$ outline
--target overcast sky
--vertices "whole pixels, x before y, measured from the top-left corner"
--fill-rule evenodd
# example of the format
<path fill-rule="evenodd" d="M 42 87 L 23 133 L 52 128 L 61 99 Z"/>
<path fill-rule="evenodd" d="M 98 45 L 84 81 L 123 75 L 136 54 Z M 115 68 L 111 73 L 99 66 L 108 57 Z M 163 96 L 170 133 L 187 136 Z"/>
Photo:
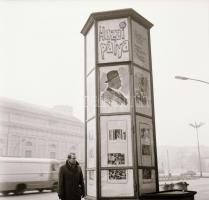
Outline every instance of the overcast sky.
<path fill-rule="evenodd" d="M 154 86 L 157 144 L 180 145 L 196 145 L 196 137 L 194 129 L 187 124 L 201 121 L 206 124 L 199 129 L 200 144 L 209 146 L 209 85 L 193 81 L 181 81 L 173 78 L 178 75 L 209 81 L 209 0 L 184 1 L 136 0 L 131 1 L 115 0 L 96 1 L 84 0 L 66 1 L 62 0 L 52 1 L 6 1 L 0 1 L 0 96 L 49 107 L 59 104 L 73 106 L 74 115 L 83 121 L 84 116 L 84 39 L 80 32 L 87 19 L 92 12 L 126 8 L 132 8 L 155 25 L 151 30 L 151 40 Z"/>

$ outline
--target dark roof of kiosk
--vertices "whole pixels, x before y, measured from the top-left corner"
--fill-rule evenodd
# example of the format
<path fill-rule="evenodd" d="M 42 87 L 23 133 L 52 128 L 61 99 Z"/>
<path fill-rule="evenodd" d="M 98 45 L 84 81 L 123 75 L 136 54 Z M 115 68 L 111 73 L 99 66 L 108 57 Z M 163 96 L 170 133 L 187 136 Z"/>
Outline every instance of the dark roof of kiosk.
<path fill-rule="evenodd" d="M 100 20 L 105 20 L 118 18 L 129 17 L 129 16 L 134 20 L 139 23 L 146 28 L 149 29 L 154 25 L 146 19 L 135 11 L 134 9 L 130 8 L 127 9 L 113 10 L 109 11 L 99 12 L 95 12 L 91 14 L 90 15 L 84 26 L 81 31 L 82 34 L 85 35 L 86 35 L 89 30 L 95 21 Z"/>

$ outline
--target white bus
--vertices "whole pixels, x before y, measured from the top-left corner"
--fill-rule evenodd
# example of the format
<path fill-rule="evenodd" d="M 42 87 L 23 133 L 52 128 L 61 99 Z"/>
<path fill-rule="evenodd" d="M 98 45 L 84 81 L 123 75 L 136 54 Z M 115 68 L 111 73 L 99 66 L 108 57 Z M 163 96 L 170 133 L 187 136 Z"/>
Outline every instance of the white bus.
<path fill-rule="evenodd" d="M 11 192 L 18 194 L 20 194 L 27 190 L 39 190 L 40 192 L 45 189 L 49 189 L 55 191 L 57 187 L 58 181 L 58 175 L 59 161 L 53 159 L 31 158 L 6 157 L 0 157 L 0 192 L 6 195 Z"/>

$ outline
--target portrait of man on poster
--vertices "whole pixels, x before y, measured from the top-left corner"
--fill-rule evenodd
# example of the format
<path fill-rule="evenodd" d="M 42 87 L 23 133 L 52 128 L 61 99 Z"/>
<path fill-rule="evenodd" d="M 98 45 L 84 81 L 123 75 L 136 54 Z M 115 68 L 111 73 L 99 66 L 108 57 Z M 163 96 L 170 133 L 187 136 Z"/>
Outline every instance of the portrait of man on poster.
<path fill-rule="evenodd" d="M 128 102 L 127 99 L 124 94 L 120 91 L 121 85 L 121 80 L 119 74 L 117 70 L 112 70 L 107 73 L 107 81 L 104 82 L 107 84 L 107 88 L 106 89 L 101 96 L 101 99 L 105 102 L 111 106 L 113 102 L 114 102 L 119 105 L 123 105 L 121 104 L 127 105 Z"/>

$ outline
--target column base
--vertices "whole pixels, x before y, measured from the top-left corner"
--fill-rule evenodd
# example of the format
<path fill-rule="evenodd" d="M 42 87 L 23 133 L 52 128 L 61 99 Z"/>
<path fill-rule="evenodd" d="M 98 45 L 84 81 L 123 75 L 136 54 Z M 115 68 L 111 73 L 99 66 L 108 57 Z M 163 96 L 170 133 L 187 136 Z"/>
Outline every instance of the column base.
<path fill-rule="evenodd" d="M 144 194 L 141 196 L 141 200 L 194 200 L 194 195 L 198 192 L 194 191 L 190 191 L 174 190 L 167 190 L 169 191 L 165 191 L 154 193 L 150 193 Z"/>

